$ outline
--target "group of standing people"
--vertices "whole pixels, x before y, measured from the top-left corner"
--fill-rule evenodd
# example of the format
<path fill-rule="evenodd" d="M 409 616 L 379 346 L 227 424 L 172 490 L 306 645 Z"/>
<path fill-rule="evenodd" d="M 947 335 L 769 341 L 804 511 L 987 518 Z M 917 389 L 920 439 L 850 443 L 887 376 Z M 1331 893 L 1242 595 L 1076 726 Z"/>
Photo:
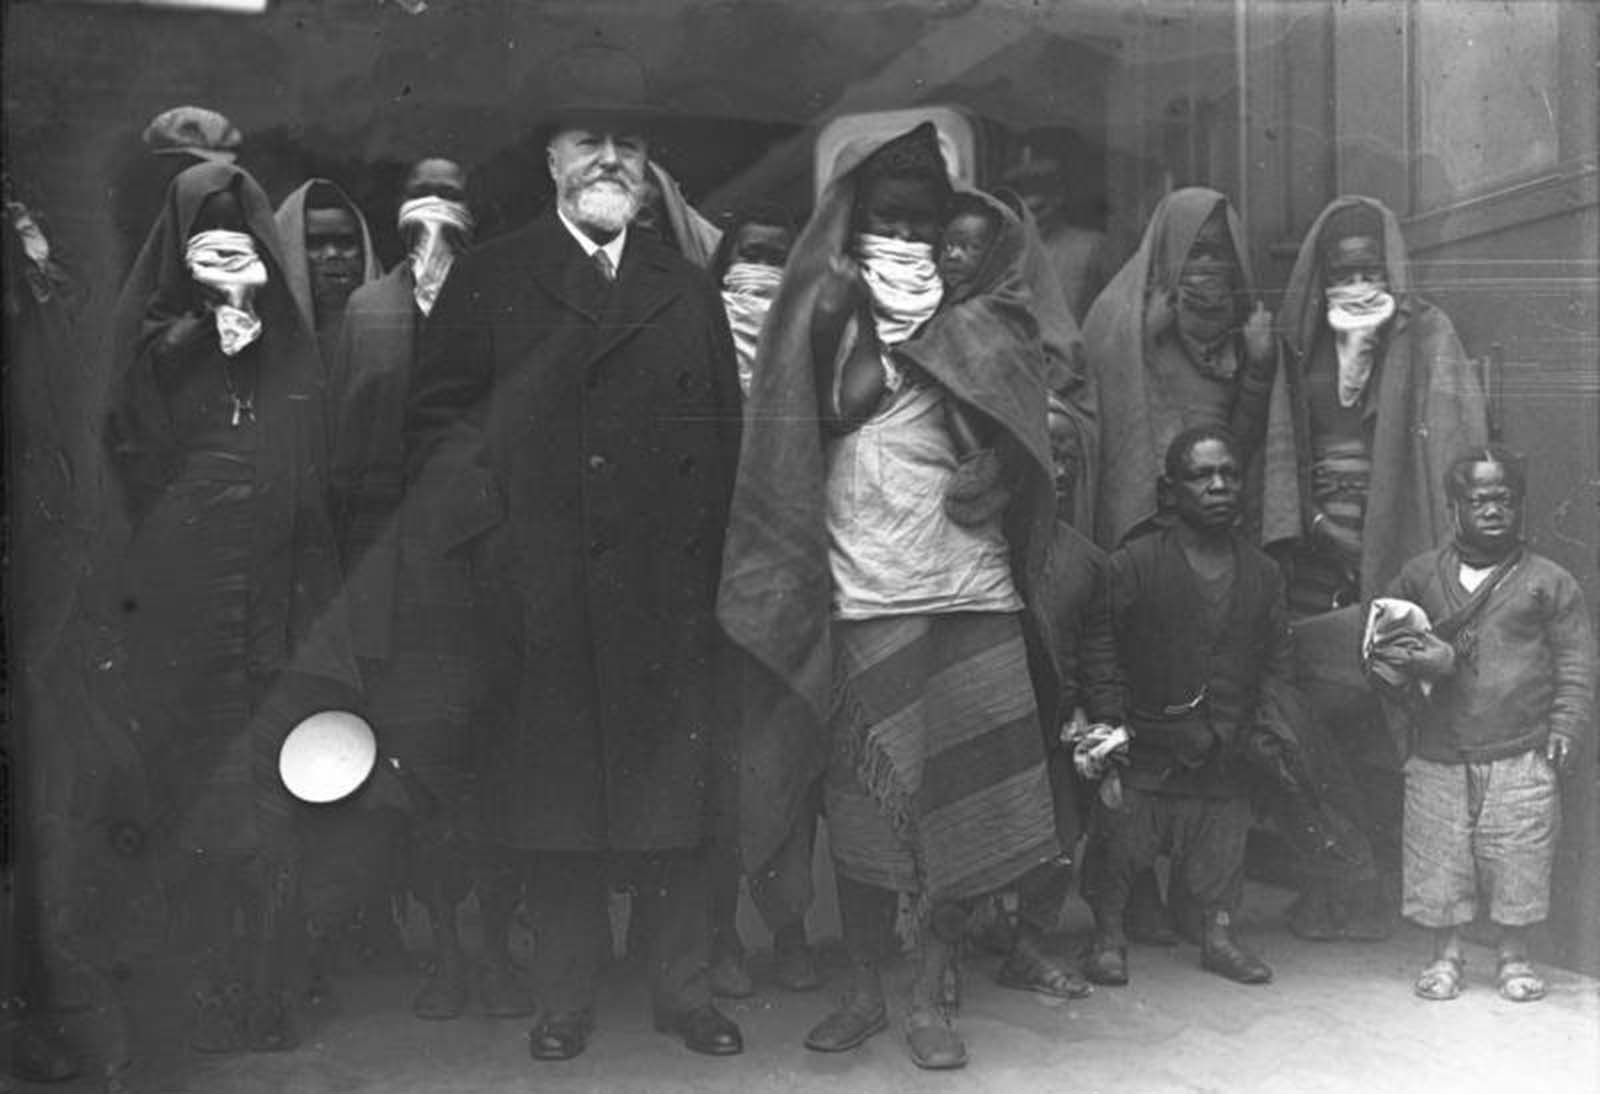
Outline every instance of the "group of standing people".
<path fill-rule="evenodd" d="M 1000 893 L 1016 908 L 1000 982 L 1065 998 L 1128 980 L 1127 942 L 1162 926 L 1139 898 L 1165 854 L 1176 932 L 1198 941 L 1205 969 L 1247 984 L 1272 972 L 1234 933 L 1255 799 L 1332 874 L 1312 870 L 1295 920 L 1308 932 L 1359 935 L 1325 879 L 1358 877 L 1381 900 L 1371 829 L 1340 746 L 1357 732 L 1327 723 L 1299 693 L 1292 620 L 1388 592 L 1415 600 L 1436 620 L 1461 607 L 1453 566 L 1490 568 L 1470 654 L 1388 652 L 1390 713 L 1419 725 L 1417 757 L 1498 787 L 1492 764 L 1563 762 L 1592 723 L 1594 645 L 1573 579 L 1517 545 L 1523 471 L 1488 440 L 1482 389 L 1446 318 L 1412 293 L 1396 218 L 1374 200 L 1340 198 L 1315 224 L 1294 268 L 1277 328 L 1257 296 L 1240 219 L 1220 192 L 1190 187 L 1160 202 L 1138 251 L 1090 305 L 1081 333 L 1026 195 L 954 186 L 931 125 L 848 147 L 804 227 L 757 208 L 717 235 L 654 163 L 637 114 L 591 104 L 556 112 L 546 132 L 555 203 L 528 226 L 477 246 L 460 165 L 432 157 L 411 168 L 395 215 L 409 256 L 382 276 L 360 211 L 332 181 L 310 180 L 274 211 L 250 175 L 213 154 L 177 174 L 119 299 L 107 434 L 129 524 L 120 598 L 133 712 L 200 946 L 192 1043 L 209 1051 L 292 1046 L 295 969 L 349 907 L 306 913 L 354 864 L 331 857 L 341 817 L 293 802 L 275 776 L 276 745 L 315 710 L 361 710 L 405 773 L 407 885 L 430 912 L 436 959 L 413 1008 L 422 1018 L 460 1015 L 475 984 L 486 1013 L 534 1016 L 528 1046 L 537 1060 L 571 1059 L 589 1043 L 613 886 L 631 889 L 657 1029 L 708 1055 L 740 1053 L 743 1035 L 712 999 L 752 991 L 732 917 L 742 872 L 774 934 L 778 982 L 799 991 L 822 983 L 804 929 L 816 820 L 826 816 L 850 970 L 843 997 L 806 1037 L 813 1050 L 848 1051 L 889 1025 L 882 968 L 901 901 L 916 922 L 906 1044 L 921 1068 L 961 1067 L 959 962 L 976 905 Z M 1459 987 L 1462 885 L 1481 846 L 1416 820 L 1406 798 L 1406 911 L 1443 934 L 1418 990 L 1436 999 Z M 1501 839 L 1502 992 L 1537 995 L 1521 930 L 1547 906 L 1553 793 L 1543 793 L 1544 839 Z M 1069 889 L 1078 843 L 1096 938 L 1081 972 L 1046 944 Z M 486 952 L 474 979 L 455 928 L 456 904 L 477 890 Z M 535 930 L 526 981 L 508 948 L 519 901 Z M 1476 824 L 1447 777 L 1428 791 Z M 1439 577 L 1416 555 L 1453 542 Z"/>

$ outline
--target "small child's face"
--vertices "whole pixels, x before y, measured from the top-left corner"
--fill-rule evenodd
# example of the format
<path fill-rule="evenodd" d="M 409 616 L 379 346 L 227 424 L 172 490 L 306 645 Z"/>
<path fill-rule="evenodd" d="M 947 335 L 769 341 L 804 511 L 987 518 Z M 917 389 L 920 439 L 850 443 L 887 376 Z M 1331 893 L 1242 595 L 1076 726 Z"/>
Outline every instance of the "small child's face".
<path fill-rule="evenodd" d="M 1056 496 L 1058 517 L 1069 519 L 1075 503 L 1075 484 L 1077 479 L 1081 442 L 1077 426 L 1067 415 L 1052 410 L 1048 417 L 1048 424 L 1051 453 L 1054 491 Z"/>
<path fill-rule="evenodd" d="M 954 216 L 945 227 L 939 250 L 938 261 L 939 273 L 947 288 L 953 288 L 969 282 L 980 267 L 995 236 L 995 227 L 987 217 L 973 212 L 963 212 Z"/>
<path fill-rule="evenodd" d="M 786 227 L 749 222 L 739 227 L 732 251 L 732 257 L 735 262 L 773 266 L 780 269 L 785 266 L 793 243 L 793 235 Z"/>

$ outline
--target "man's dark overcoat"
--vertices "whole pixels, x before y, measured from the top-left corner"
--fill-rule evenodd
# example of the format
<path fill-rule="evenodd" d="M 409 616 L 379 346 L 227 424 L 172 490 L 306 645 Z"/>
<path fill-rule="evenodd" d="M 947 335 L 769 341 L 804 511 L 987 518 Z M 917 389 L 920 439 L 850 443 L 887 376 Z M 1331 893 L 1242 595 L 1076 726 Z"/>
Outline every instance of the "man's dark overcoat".
<path fill-rule="evenodd" d="M 408 407 L 408 456 L 413 492 L 432 493 L 440 545 L 470 558 L 484 625 L 496 657 L 481 719 L 488 734 L 486 808 L 491 838 L 536 850 L 658 850 L 698 845 L 709 829 L 711 749 L 726 731 L 715 711 L 723 639 L 713 611 L 739 439 L 741 404 L 732 344 L 719 296 L 706 276 L 649 233 L 630 230 L 614 284 L 608 284 L 553 212 L 459 259 L 425 330 L 421 370 Z"/>

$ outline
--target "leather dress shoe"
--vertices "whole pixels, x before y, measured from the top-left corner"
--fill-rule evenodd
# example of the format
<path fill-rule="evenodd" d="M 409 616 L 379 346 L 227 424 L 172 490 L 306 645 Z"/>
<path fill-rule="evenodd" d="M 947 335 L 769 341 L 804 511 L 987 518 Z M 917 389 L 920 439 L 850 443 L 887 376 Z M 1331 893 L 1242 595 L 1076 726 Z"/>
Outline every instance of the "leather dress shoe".
<path fill-rule="evenodd" d="M 826 1016 L 807 1033 L 804 1042 L 806 1048 L 816 1051 L 835 1053 L 852 1050 L 887 1028 L 887 1008 L 881 996 L 875 998 L 859 991 L 851 991 L 842 999 L 838 1008 Z"/>
<path fill-rule="evenodd" d="M 1272 970 L 1264 962 L 1230 939 L 1209 941 L 1202 949 L 1202 968 L 1242 984 L 1264 984 L 1272 980 Z"/>
<path fill-rule="evenodd" d="M 557 1061 L 575 1058 L 585 1050 L 588 1038 L 593 1029 L 593 1017 L 591 1012 L 585 1010 L 542 1016 L 531 1028 L 528 1035 L 530 1056 L 535 1060 Z"/>
<path fill-rule="evenodd" d="M 700 1006 L 673 1014 L 657 1012 L 654 1022 L 657 1031 L 680 1037 L 686 1048 L 698 1053 L 715 1056 L 729 1056 L 743 1052 L 742 1035 L 738 1025 L 707 1002 Z"/>
<path fill-rule="evenodd" d="M 1125 986 L 1129 981 L 1126 954 L 1126 947 L 1108 943 L 1096 942 L 1085 962 L 1084 972 L 1088 980 L 1096 984 L 1111 986 Z"/>

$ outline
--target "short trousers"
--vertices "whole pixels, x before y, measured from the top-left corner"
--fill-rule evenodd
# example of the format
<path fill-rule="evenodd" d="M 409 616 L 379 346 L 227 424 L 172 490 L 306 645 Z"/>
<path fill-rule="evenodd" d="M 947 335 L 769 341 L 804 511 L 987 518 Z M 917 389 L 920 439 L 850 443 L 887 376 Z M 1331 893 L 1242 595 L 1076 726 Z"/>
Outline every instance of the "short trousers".
<path fill-rule="evenodd" d="M 1413 756 L 1407 763 L 1403 833 L 1404 915 L 1426 928 L 1461 926 L 1475 919 L 1481 894 L 1487 897 L 1490 920 L 1503 926 L 1526 926 L 1548 917 L 1551 869 L 1560 821 L 1559 794 L 1556 773 L 1540 748 L 1486 763 L 1441 764 Z"/>

